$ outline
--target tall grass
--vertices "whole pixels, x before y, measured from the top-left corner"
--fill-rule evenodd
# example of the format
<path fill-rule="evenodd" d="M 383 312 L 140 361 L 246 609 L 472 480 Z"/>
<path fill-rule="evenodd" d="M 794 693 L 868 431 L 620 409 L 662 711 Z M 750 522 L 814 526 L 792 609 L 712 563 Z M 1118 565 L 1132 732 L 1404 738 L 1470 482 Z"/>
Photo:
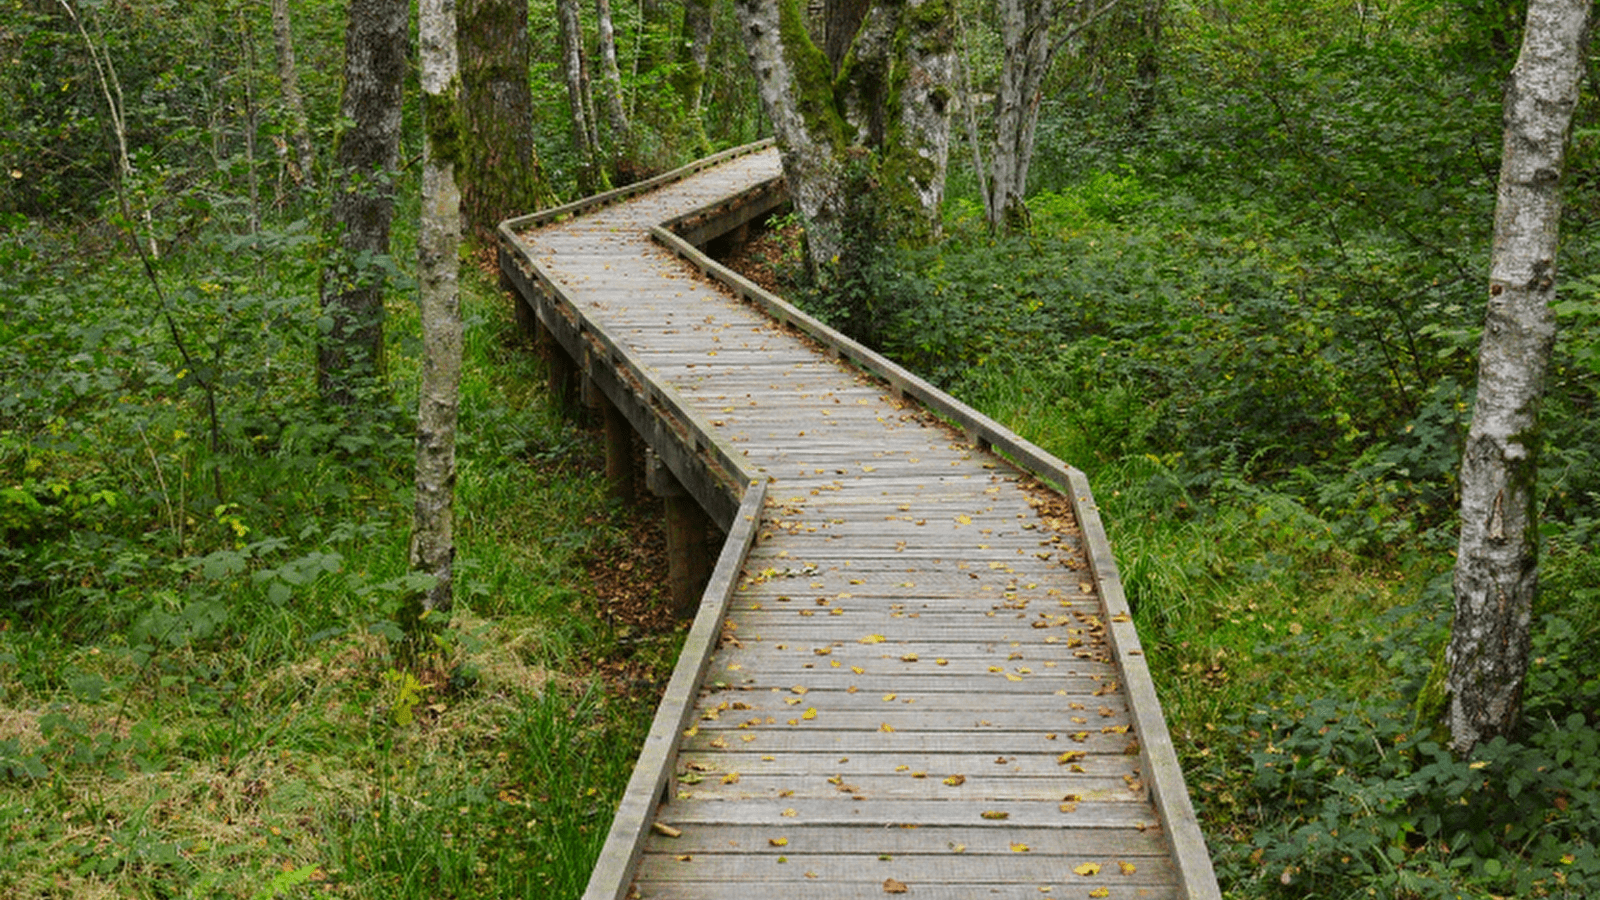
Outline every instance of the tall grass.
<path fill-rule="evenodd" d="M 511 324 L 508 302 L 485 277 L 469 272 L 462 297 L 467 333 L 458 487 L 458 606 L 451 626 L 417 669 L 405 671 L 390 650 L 395 607 L 406 585 L 411 443 L 406 432 L 416 362 L 409 303 L 390 304 L 390 394 L 379 417 L 355 424 L 324 418 L 312 401 L 308 339 L 281 339 L 266 349 L 240 344 L 237 368 L 273 378 L 240 381 L 222 397 L 226 446 L 217 454 L 207 448 L 192 383 L 151 378 L 177 371 L 171 348 L 132 302 L 103 309 L 99 296 L 140 296 L 140 282 L 110 261 L 84 282 L 39 280 L 57 306 L 23 322 L 36 377 L 10 385 L 39 399 L 34 409 L 0 409 L 0 471 L 13 488 L 0 512 L 7 541 L 0 563 L 0 896 L 19 897 L 417 898 L 575 895 L 588 875 L 655 700 L 609 693 L 599 665 L 621 648 L 593 593 L 586 567 L 595 553 L 624 544 L 622 511 L 606 501 L 590 435 L 549 409 L 536 356 Z M 676 645 L 672 632 L 631 639 L 632 686 L 659 682 Z M 276 324 L 292 332 L 315 323 L 305 270 L 273 283 L 300 300 Z M 213 325 L 184 318 L 197 335 Z M 212 496 L 213 470 L 227 494 Z"/>

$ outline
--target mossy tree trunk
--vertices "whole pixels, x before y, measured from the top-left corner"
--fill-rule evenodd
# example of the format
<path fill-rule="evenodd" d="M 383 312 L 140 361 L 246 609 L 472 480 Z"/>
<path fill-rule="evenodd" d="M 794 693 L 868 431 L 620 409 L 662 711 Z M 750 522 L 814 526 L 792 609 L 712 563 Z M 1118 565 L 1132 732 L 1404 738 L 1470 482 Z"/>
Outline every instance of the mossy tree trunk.
<path fill-rule="evenodd" d="M 493 229 L 502 220 L 532 211 L 552 199 L 537 156 L 529 75 L 530 53 L 527 4 L 521 0 L 458 0 L 456 19 L 461 70 L 462 150 L 460 178 L 465 221 L 480 242 L 493 242 Z"/>
<path fill-rule="evenodd" d="M 331 324 L 322 338 L 318 354 L 319 387 L 324 398 L 337 406 L 353 406 L 363 391 L 379 388 L 383 371 L 383 300 L 393 208 L 393 185 L 400 138 L 402 85 L 405 74 L 409 0 L 350 0 L 341 119 L 351 124 L 338 138 L 335 154 L 334 191 L 326 230 L 332 246 L 321 276 L 320 299 L 324 316 Z"/>
<path fill-rule="evenodd" d="M 459 297 L 460 192 L 455 179 L 456 160 L 461 148 L 458 102 L 458 60 L 455 0 L 419 0 L 419 33 L 425 138 L 418 254 L 419 307 L 424 349 L 417 424 L 414 515 L 409 555 L 411 571 L 433 576 L 433 584 L 405 617 L 414 637 L 426 629 L 433 614 L 447 614 L 453 602 L 453 504 L 455 479 L 455 436 L 463 349 Z"/>
<path fill-rule="evenodd" d="M 1461 470 L 1461 531 L 1454 577 L 1455 615 L 1447 657 L 1448 722 L 1454 749 L 1465 754 L 1480 742 L 1511 732 L 1519 720 L 1529 645 L 1532 603 L 1537 585 L 1537 488 L 1538 414 L 1557 326 L 1549 304 L 1555 295 L 1558 228 L 1562 210 L 1560 183 L 1572 117 L 1584 71 L 1590 0 L 1532 0 L 1521 50 L 1506 93 L 1504 146 L 1495 220 L 1487 316 L 1480 349 L 1478 391 Z"/>
<path fill-rule="evenodd" d="M 596 46 L 600 67 L 600 93 L 609 131 L 608 144 L 614 158 L 627 158 L 633 152 L 630 123 L 624 106 L 622 85 L 617 56 L 615 31 L 610 0 L 596 0 L 597 41 Z"/>
<path fill-rule="evenodd" d="M 703 114 L 704 88 L 707 74 L 713 29 L 713 10 L 711 0 L 684 0 L 683 33 L 680 42 L 674 81 L 687 117 L 690 132 L 700 153 L 710 153 L 711 147 L 704 125 Z"/>
<path fill-rule="evenodd" d="M 799 0 L 735 0 L 740 26 L 758 83 L 761 100 L 780 146 L 791 197 L 805 219 L 808 258 L 814 275 L 823 286 L 836 280 L 839 259 L 847 257 L 844 222 L 853 217 L 883 223 L 879 234 L 867 236 L 878 242 L 924 243 L 937 236 L 948 152 L 950 84 L 953 69 L 952 12 L 946 0 L 875 0 L 865 12 L 836 73 L 826 54 L 809 36 Z"/>

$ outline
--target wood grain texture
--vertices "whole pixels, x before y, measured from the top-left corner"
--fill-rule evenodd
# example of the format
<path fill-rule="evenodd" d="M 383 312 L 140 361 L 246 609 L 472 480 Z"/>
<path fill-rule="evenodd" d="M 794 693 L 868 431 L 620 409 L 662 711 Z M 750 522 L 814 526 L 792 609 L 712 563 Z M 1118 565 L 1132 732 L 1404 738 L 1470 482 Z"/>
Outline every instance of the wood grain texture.
<path fill-rule="evenodd" d="M 745 153 L 638 193 L 507 224 L 500 233 L 507 276 L 619 408 L 668 417 L 669 425 L 635 423 L 647 441 L 677 443 L 662 458 L 725 472 L 698 477 L 704 491 L 757 481 L 766 491 L 739 557 L 724 556 L 716 612 L 697 621 L 695 691 L 675 687 L 657 722 L 678 722 L 670 753 L 651 745 L 637 772 L 587 897 L 745 897 L 765 887 L 784 897 L 881 896 L 892 878 L 920 897 L 1039 896 L 1105 888 L 1109 897 L 1219 897 L 1096 510 L 1080 474 L 889 362 L 700 257 L 656 225 L 688 215 L 700 233 L 716 232 L 718 209 L 740 209 L 732 194 L 771 190 L 776 154 Z M 1100 867 L 1092 877 L 1072 870 L 1088 861 Z"/>

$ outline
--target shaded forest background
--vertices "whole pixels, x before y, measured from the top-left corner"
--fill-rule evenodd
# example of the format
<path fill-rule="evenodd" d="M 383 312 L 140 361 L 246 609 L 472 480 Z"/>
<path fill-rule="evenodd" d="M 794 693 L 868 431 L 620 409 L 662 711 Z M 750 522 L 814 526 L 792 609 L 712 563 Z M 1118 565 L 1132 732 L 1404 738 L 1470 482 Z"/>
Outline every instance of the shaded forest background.
<path fill-rule="evenodd" d="M 392 253 L 370 261 L 388 293 L 387 381 L 369 416 L 353 417 L 318 398 L 314 352 L 328 325 L 316 303 L 344 56 L 344 3 L 293 4 L 292 35 L 314 162 L 298 150 L 263 3 L 78 0 L 79 30 L 59 0 L 2 0 L 0 12 L 0 894 L 23 897 L 212 897 L 576 896 L 583 886 L 675 650 L 675 625 L 651 610 L 651 510 L 606 502 L 592 434 L 548 403 L 537 358 L 516 331 L 491 271 L 467 273 L 456 615 L 420 670 L 396 664 L 397 606 L 408 591 L 406 532 L 417 354 L 414 269 L 421 128 L 414 69 L 407 85 Z M 1455 759 L 1437 724 L 1462 435 L 1470 412 L 1500 151 L 1502 90 L 1520 38 L 1520 7 L 1478 0 L 1123 2 L 1068 40 L 1044 85 L 1025 230 L 991 234 L 971 147 L 987 148 L 1000 47 L 990 4 L 958 3 L 961 79 L 941 242 L 915 251 L 847 233 L 860 264 L 828 293 L 810 288 L 791 221 L 779 221 L 756 254 L 793 296 L 1091 474 L 1225 890 L 1235 897 L 1586 897 L 1600 890 L 1600 555 L 1600 396 L 1600 107 L 1591 70 L 1569 153 L 1558 342 L 1541 422 L 1541 588 L 1522 731 Z M 709 60 L 697 94 L 689 7 L 660 0 L 613 7 L 624 132 L 601 111 L 590 146 L 576 135 L 555 3 L 530 4 L 533 143 L 550 198 L 631 180 L 765 133 L 729 3 L 710 3 Z M 103 77 L 111 66 L 130 164 L 122 170 Z M 582 55 L 600 72 L 594 18 L 584 6 Z"/>

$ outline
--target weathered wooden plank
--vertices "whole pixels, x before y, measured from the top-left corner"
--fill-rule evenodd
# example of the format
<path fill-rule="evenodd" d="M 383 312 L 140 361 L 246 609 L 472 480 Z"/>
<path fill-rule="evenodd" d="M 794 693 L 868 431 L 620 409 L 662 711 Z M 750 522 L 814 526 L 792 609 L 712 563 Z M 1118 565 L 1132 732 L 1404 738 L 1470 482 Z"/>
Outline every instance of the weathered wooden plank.
<path fill-rule="evenodd" d="M 1125 776 L 1139 777 L 1138 759 L 1121 754 L 1091 754 L 1063 764 L 1060 753 L 1028 753 L 982 754 L 948 750 L 920 752 L 859 752 L 846 757 L 824 751 L 768 753 L 740 748 L 714 751 L 684 750 L 679 757 L 679 767 L 713 774 L 731 771 L 775 775 L 862 778 L 915 777 L 919 772 L 937 780 L 956 774 L 987 773 L 987 777 L 1044 780 L 1061 785 L 1061 790 L 1068 793 L 1080 779 L 1121 779 Z"/>
<path fill-rule="evenodd" d="M 953 853 L 958 846 L 964 854 L 1010 856 L 1012 843 L 1024 843 L 1035 853 L 1052 856 L 1074 855 L 1089 860 L 1110 856 L 1134 861 L 1136 866 L 1143 857 L 1164 857 L 1169 853 L 1161 829 L 1102 829 L 1074 830 L 1067 826 L 999 829 L 962 826 L 930 826 L 882 829 L 863 835 L 859 830 L 789 823 L 778 834 L 768 825 L 684 824 L 677 838 L 653 837 L 653 850 L 676 854 L 737 853 L 752 857 L 774 857 L 802 853 L 876 857 L 882 855 Z M 785 839 L 781 846 L 771 842 L 779 835 Z"/>
<path fill-rule="evenodd" d="M 845 680 L 857 684 L 869 676 L 876 683 L 887 683 L 904 678 L 908 696 L 914 688 L 952 690 L 941 685 L 952 683 L 965 687 L 977 685 L 991 693 L 1001 691 L 1000 685 L 1036 681 L 1053 690 L 1096 673 L 1111 678 L 1117 670 L 1111 663 L 1108 651 L 1099 651 L 1099 655 L 1058 660 L 1054 666 L 1043 665 L 1047 660 L 1009 656 L 1004 648 L 961 656 L 919 658 L 913 661 L 876 654 L 844 655 L 844 645 L 791 639 L 781 647 L 774 647 L 771 653 L 747 643 L 739 653 L 721 653 L 709 671 L 712 677 L 732 683 L 766 683 L 800 680 L 827 683 Z M 830 648 L 835 659 L 818 663 L 816 649 Z M 836 660 L 841 667 L 830 666 Z"/>
<path fill-rule="evenodd" d="M 892 855 L 884 860 L 860 856 L 797 852 L 755 859 L 724 853 L 707 853 L 680 860 L 682 854 L 652 853 L 640 862 L 639 880 L 652 882 L 717 881 L 737 879 L 751 885 L 809 879 L 840 885 L 866 882 L 876 886 L 896 874 L 915 883 L 981 885 L 1059 883 L 1083 889 L 1084 895 L 1102 884 L 1171 886 L 1176 880 L 1170 860 L 1159 857 L 1140 857 L 1133 861 L 1112 853 L 1093 857 L 1078 852 L 1058 856 L 1039 853 L 1026 843 L 1015 842 L 1020 849 L 1007 855 L 946 852 Z M 1094 864 L 1093 875 L 1076 875 L 1073 868 Z"/>
<path fill-rule="evenodd" d="M 1061 801 L 911 800 L 870 799 L 856 800 L 840 795 L 830 799 L 754 798 L 738 802 L 666 802 L 659 808 L 657 820 L 678 827 L 694 823 L 757 825 L 779 825 L 800 824 L 856 827 L 865 829 L 934 826 L 991 827 L 1000 831 L 1016 827 L 1067 827 L 1087 829 L 1133 829 L 1158 826 L 1156 814 L 1147 804 L 1118 802 L 1080 802 L 1064 813 Z"/>
<path fill-rule="evenodd" d="M 819 800 L 837 799 L 841 793 L 881 800 L 927 800 L 978 799 L 994 802 L 1045 802 L 1062 803 L 1067 796 L 1080 798 L 1080 802 L 1149 804 L 1148 793 L 1136 778 L 1131 786 L 1118 778 L 1079 778 L 1070 782 L 1039 778 L 984 778 L 963 773 L 932 773 L 923 777 L 875 778 L 869 788 L 842 777 L 801 776 L 732 770 L 719 777 L 708 777 L 695 773 L 680 773 L 674 802 L 739 802 L 750 799 Z M 960 786 L 947 786 L 946 781 L 958 775 L 966 779 Z M 737 783 L 725 783 L 721 778 L 739 776 Z"/>
<path fill-rule="evenodd" d="M 1178 887 L 1109 883 L 1100 885 L 1078 884 L 1060 879 L 1032 884 L 926 883 L 908 875 L 911 880 L 896 879 L 907 888 L 906 897 L 922 900 L 1034 900 L 1078 896 L 1071 891 L 1079 891 L 1086 897 L 1101 886 L 1107 889 L 1101 900 L 1172 900 L 1185 896 Z M 884 900 L 898 895 L 884 893 L 888 875 L 883 883 L 833 884 L 803 878 L 799 880 L 765 887 L 763 891 L 784 900 Z M 738 880 L 705 882 L 638 882 L 638 900 L 750 900 L 750 889 Z"/>
<path fill-rule="evenodd" d="M 1070 739 L 1070 735 L 1110 727 L 1128 729 L 1130 724 L 1124 712 L 1108 716 L 1076 714 L 1065 706 L 1053 711 L 991 709 L 987 703 L 982 708 L 965 710 L 938 709 L 919 703 L 920 698 L 887 691 L 874 707 L 847 706 L 816 697 L 805 698 L 802 703 L 788 708 L 774 707 L 767 710 L 735 711 L 709 719 L 702 712 L 697 723 L 702 732 L 756 730 L 795 718 L 805 710 L 818 710 L 818 720 L 833 730 L 877 731 L 887 724 L 898 732 L 947 732 L 965 730 L 1036 733 L 1043 729 L 1055 729 L 1063 739 Z M 883 696 L 891 696 L 896 699 L 882 702 Z"/>
<path fill-rule="evenodd" d="M 796 684 L 803 692 L 780 687 L 754 690 L 703 690 L 698 704 L 702 712 L 721 707 L 722 718 L 736 722 L 746 715 L 767 714 L 791 709 L 795 706 L 805 704 L 830 709 L 879 709 L 885 702 L 882 695 L 812 689 Z M 1109 694 L 1072 697 L 1055 695 L 1010 694 L 985 698 L 984 709 L 1003 714 L 1052 714 L 1081 715 L 1093 722 L 1122 716 L 1126 709 L 1124 697 L 1117 691 Z M 959 710 L 968 711 L 973 708 L 973 699 L 956 694 L 937 693 L 911 696 L 894 692 L 902 700 L 914 700 L 918 708 L 927 711 Z"/>
<path fill-rule="evenodd" d="M 1047 753 L 1138 754 L 1136 734 L 1105 734 L 1092 730 L 1082 742 L 1071 740 L 1066 729 L 1058 731 L 1041 729 L 1029 732 L 1002 732 L 975 728 L 966 730 L 885 732 L 874 729 L 847 731 L 833 728 L 822 712 L 810 721 L 803 720 L 805 706 L 796 711 L 794 725 L 782 724 L 744 731 L 734 735 L 707 729 L 689 729 L 680 745 L 687 750 L 709 753 L 723 748 L 776 754 L 782 752 L 837 752 L 844 756 L 854 752 L 919 753 L 946 751 L 958 747 L 969 752 L 1002 756 L 1012 753 Z"/>

